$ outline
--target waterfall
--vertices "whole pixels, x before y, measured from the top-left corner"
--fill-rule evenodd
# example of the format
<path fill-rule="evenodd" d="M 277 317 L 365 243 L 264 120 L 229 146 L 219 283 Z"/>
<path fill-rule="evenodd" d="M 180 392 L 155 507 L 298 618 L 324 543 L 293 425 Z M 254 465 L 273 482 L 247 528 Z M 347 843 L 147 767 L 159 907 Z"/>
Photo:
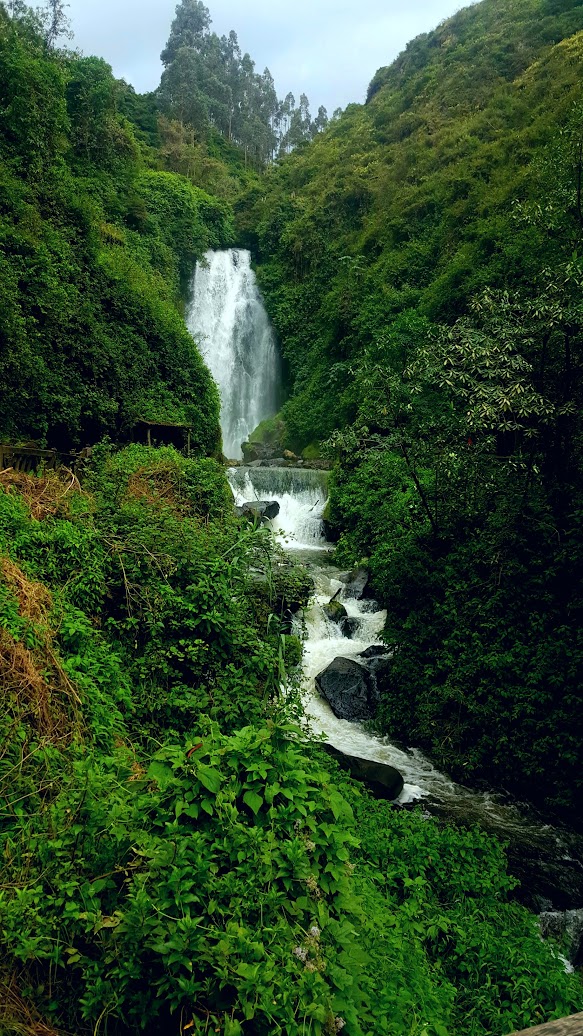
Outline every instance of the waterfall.
<path fill-rule="evenodd" d="M 230 468 L 229 479 L 237 504 L 255 500 L 273 500 L 279 504 L 279 514 L 271 523 L 272 530 L 288 549 L 302 550 L 326 549 L 327 545 L 323 535 L 322 516 L 327 497 L 327 471 L 287 468 L 242 468 Z"/>
<path fill-rule="evenodd" d="M 218 385 L 221 398 L 221 425 L 223 437 L 223 451 L 228 458 L 237 459 L 242 456 L 241 444 L 262 420 L 273 415 L 277 409 L 279 373 L 274 336 L 250 263 L 250 253 L 239 248 L 223 251 L 209 251 L 197 265 L 192 284 L 192 299 L 187 315 L 188 329 L 198 344 L 204 359 Z"/>

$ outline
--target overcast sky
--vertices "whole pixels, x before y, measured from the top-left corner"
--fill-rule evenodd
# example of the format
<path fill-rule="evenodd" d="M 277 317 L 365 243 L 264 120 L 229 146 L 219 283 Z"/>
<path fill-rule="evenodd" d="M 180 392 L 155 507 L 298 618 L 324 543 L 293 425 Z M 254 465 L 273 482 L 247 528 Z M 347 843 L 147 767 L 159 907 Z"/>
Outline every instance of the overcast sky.
<path fill-rule="evenodd" d="M 261 73 L 266 65 L 273 75 L 279 97 L 291 91 L 298 100 L 302 91 L 308 95 L 313 114 L 322 103 L 330 113 L 336 108 L 364 100 L 368 84 L 378 67 L 390 63 L 412 37 L 435 27 L 442 20 L 468 4 L 470 0 L 314 0 L 245 0 L 244 4 L 230 0 L 211 0 L 205 5 L 210 9 L 214 31 L 221 35 L 235 29 L 242 51 L 248 51 Z M 68 13 L 75 36 L 73 43 L 86 55 L 96 54 L 110 62 L 117 77 L 126 79 L 139 93 L 154 89 L 158 84 L 161 70 L 159 55 L 168 37 L 177 0 L 69 0 Z"/>

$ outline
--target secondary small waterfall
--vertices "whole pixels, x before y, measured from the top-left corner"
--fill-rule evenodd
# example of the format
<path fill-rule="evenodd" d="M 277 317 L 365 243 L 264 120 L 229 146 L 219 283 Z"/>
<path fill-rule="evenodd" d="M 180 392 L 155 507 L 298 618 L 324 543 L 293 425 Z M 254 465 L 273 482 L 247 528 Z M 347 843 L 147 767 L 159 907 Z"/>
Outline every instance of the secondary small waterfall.
<path fill-rule="evenodd" d="M 287 548 L 308 550 L 321 549 L 328 547 L 323 535 L 321 516 L 327 499 L 327 472 L 317 470 L 286 468 L 242 468 L 229 469 L 229 479 L 238 505 L 255 500 L 273 500 L 279 504 L 279 515 L 270 523 L 274 532 Z"/>
<path fill-rule="evenodd" d="M 187 325 L 219 387 L 221 399 L 221 423 L 224 455 L 233 459 L 242 458 L 241 444 L 262 420 L 274 414 L 277 409 L 279 374 L 274 334 L 264 307 L 250 262 L 250 252 L 239 249 L 231 249 L 224 251 L 209 251 L 202 262 L 197 264 L 192 284 L 192 299 L 187 315 Z"/>

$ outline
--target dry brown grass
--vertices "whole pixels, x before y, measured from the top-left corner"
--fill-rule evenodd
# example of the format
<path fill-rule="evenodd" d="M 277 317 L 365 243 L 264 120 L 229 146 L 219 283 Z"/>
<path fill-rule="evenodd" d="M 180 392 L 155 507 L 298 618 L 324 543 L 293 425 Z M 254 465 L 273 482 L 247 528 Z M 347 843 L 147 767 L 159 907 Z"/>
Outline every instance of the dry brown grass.
<path fill-rule="evenodd" d="M 14 562 L 8 556 L 0 557 L 0 577 L 9 588 L 17 599 L 20 615 L 34 623 L 45 622 L 52 607 L 52 598 L 49 590 L 44 584 L 30 580 Z"/>
<path fill-rule="evenodd" d="M 128 482 L 126 497 L 130 497 L 158 508 L 168 507 L 178 514 L 188 511 L 185 501 L 180 498 L 177 482 L 179 477 L 176 468 L 171 462 L 165 463 L 164 462 L 154 467 L 144 466 L 132 474 Z"/>
<path fill-rule="evenodd" d="M 41 520 L 59 513 L 68 513 L 68 504 L 72 493 L 82 491 L 78 479 L 70 469 L 63 467 L 55 470 L 50 470 L 39 476 L 10 468 L 0 471 L 0 486 L 6 493 L 17 493 L 28 506 L 32 519 Z"/>
<path fill-rule="evenodd" d="M 15 641 L 6 630 L 0 629 L 0 673 L 1 695 L 5 706 L 22 716 L 26 714 L 38 731 L 49 737 L 53 736 L 57 721 L 50 687 L 39 668 L 33 654 L 21 643 Z"/>
<path fill-rule="evenodd" d="M 0 557 L 0 578 L 13 594 L 17 602 L 20 616 L 34 625 L 34 646 L 28 647 L 20 640 L 15 639 L 7 629 L 0 629 L 0 701 L 4 709 L 20 719 L 25 719 L 32 724 L 40 735 L 53 741 L 67 739 L 79 732 L 78 708 L 80 701 L 76 690 L 63 668 L 54 648 L 55 631 L 50 624 L 52 600 L 49 590 L 41 583 L 31 580 L 9 557 Z"/>
<path fill-rule="evenodd" d="M 36 1009 L 28 1004 L 20 994 L 17 981 L 14 975 L 0 978 L 0 1036 L 55 1036 L 68 1036 L 63 1030 L 59 1030 L 41 1018 Z"/>

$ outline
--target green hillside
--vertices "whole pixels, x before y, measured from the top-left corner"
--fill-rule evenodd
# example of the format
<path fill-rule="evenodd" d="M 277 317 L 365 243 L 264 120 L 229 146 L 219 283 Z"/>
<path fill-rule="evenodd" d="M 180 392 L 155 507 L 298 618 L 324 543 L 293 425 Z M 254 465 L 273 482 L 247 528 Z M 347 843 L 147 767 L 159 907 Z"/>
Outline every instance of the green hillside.
<path fill-rule="evenodd" d="M 157 154 L 139 142 L 133 127 L 120 112 L 126 88 L 115 81 L 105 61 L 48 51 L 32 22 L 13 23 L 0 7 L 0 214 L 0 438 L 31 439 L 64 449 L 95 442 L 107 434 L 117 440 L 127 438 L 137 418 L 191 421 L 195 446 L 209 452 L 219 447 L 218 400 L 214 385 L 183 323 L 180 283 L 207 248 L 221 246 L 231 238 L 231 217 L 228 205 L 183 178 L 163 170 Z"/>
<path fill-rule="evenodd" d="M 377 73 L 371 87 L 372 99 L 366 106 L 351 105 L 321 138 L 268 173 L 250 217 L 246 208 L 241 228 L 257 251 L 261 279 L 291 372 L 292 399 L 286 410 L 292 436 L 300 442 L 323 437 L 353 414 L 358 395 L 347 363 L 397 315 L 411 308 L 433 319 L 453 319 L 466 310 L 468 299 L 486 285 L 505 285 L 535 276 L 543 261 L 560 258 L 577 236 L 577 226 L 568 226 L 566 241 L 526 214 L 519 220 L 517 205 L 529 201 L 566 207 L 564 222 L 569 223 L 568 198 L 564 189 L 571 173 L 560 127 L 577 120 L 573 107 L 580 99 L 583 7 L 549 18 L 544 38 L 557 40 L 541 49 L 539 13 L 545 4 L 486 0 L 444 23 L 438 31 L 413 42 L 391 68 Z M 330 363 L 334 365 L 334 407 L 324 407 Z M 544 145 L 557 160 L 552 174 Z M 499 44 L 499 27 L 504 28 L 505 47 Z"/>
<path fill-rule="evenodd" d="M 183 322 L 185 285 L 204 250 L 249 242 L 285 356 L 287 397 L 280 426 L 292 446 L 335 458 L 328 522 L 338 539 L 338 564 L 365 561 L 388 614 L 385 636 L 395 652 L 378 719 L 380 729 L 429 749 L 448 771 L 509 785 L 572 819 L 580 792 L 583 530 L 581 383 L 583 176 L 580 95 L 583 7 L 484 1 L 414 43 L 393 66 L 376 74 L 367 106 L 352 106 L 323 133 L 324 114 L 310 121 L 306 100 L 278 102 L 281 121 L 273 140 L 272 86 L 231 36 L 217 38 L 201 0 L 181 0 L 168 40 L 162 90 L 140 97 L 101 60 L 57 49 L 66 4 L 51 0 L 39 12 L 18 1 L 0 5 L 0 441 L 33 441 L 64 450 L 91 442 L 92 455 L 72 469 L 0 472 L 0 1036 L 438 1036 L 499 1036 L 583 1009 L 581 976 L 566 971 L 562 944 L 541 937 L 537 917 L 520 904 L 503 845 L 476 827 L 453 826 L 372 797 L 306 734 L 301 702 L 300 644 L 289 615 L 307 605 L 312 581 L 264 530 L 237 516 L 221 457 L 217 390 Z M 194 455 L 131 443 L 138 419 L 190 423 Z M 276 143 L 290 157 L 262 169 Z"/>
<path fill-rule="evenodd" d="M 308 148 L 280 163 L 239 209 L 240 232 L 256 251 L 260 279 L 286 360 L 289 396 L 283 410 L 292 449 L 325 439 L 338 462 L 330 511 L 343 564 L 369 559 L 378 594 L 389 608 L 387 638 L 395 649 L 395 667 L 381 712 L 382 730 L 425 747 L 460 776 L 478 775 L 514 786 L 556 808 L 572 809 L 581 786 L 580 582 L 581 444 L 581 184 L 583 7 L 522 0 L 483 0 L 412 43 L 393 65 L 375 75 L 366 106 L 353 106 Z"/>

